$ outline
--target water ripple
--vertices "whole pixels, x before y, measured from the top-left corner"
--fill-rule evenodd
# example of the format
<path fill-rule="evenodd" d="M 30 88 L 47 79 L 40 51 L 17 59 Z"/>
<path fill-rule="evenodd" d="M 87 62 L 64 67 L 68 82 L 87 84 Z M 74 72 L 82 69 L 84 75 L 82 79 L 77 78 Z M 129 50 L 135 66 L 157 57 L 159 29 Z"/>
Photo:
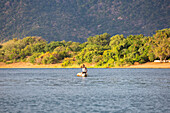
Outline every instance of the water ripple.
<path fill-rule="evenodd" d="M 170 69 L 89 69 L 88 73 L 89 77 L 85 78 L 77 77 L 76 75 L 81 69 L 0 69 L 0 112 L 14 112 L 12 113 L 22 112 L 26 113 L 33 112 L 60 112 L 67 112 L 65 113 L 74 112 L 96 112 L 111 113 L 109 112 L 118 113 L 139 113 L 141 112 L 148 113 L 152 112 L 157 113 L 168 113 L 170 110 Z"/>

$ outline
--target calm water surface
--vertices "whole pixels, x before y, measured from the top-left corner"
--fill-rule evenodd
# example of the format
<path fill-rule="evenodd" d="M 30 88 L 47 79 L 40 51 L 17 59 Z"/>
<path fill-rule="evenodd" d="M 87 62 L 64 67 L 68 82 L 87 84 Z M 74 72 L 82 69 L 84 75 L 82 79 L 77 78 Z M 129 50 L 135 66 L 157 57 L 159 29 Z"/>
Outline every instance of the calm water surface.
<path fill-rule="evenodd" d="M 73 112 L 86 112 L 91 113 L 95 112 L 110 113 L 110 112 L 115 113 L 166 113 L 170 112 L 170 69 L 89 69 L 88 72 L 89 76 L 87 78 L 77 77 L 76 74 L 82 70 L 78 69 L 0 69 L 0 113 L 41 113 L 59 113 L 64 112 L 68 113 Z"/>

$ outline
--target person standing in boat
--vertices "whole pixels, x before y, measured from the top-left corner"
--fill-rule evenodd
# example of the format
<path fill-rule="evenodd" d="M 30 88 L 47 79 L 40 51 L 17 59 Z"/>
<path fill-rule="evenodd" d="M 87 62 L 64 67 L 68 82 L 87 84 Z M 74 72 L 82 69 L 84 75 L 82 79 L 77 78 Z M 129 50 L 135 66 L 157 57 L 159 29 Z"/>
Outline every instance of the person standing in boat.
<path fill-rule="evenodd" d="M 81 66 L 82 70 L 82 75 L 83 73 L 87 74 L 87 69 L 83 63 L 83 66 Z"/>

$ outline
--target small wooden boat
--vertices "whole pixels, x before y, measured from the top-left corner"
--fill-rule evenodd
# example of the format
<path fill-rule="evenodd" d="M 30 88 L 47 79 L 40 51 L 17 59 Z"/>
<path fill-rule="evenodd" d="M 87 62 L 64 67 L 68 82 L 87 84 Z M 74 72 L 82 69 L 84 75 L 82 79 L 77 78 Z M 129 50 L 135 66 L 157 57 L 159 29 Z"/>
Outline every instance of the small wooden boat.
<path fill-rule="evenodd" d="M 79 72 L 81 73 L 77 73 L 77 76 L 82 77 L 87 77 L 87 75 L 89 74 L 85 73 Z"/>

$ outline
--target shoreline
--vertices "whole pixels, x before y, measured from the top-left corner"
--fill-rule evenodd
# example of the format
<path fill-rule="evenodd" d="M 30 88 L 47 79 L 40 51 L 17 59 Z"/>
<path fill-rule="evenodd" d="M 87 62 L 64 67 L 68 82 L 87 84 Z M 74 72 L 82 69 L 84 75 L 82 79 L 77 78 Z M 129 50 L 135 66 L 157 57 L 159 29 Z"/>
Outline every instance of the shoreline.
<path fill-rule="evenodd" d="M 10 64 L 6 64 L 2 62 L 0 62 L 0 68 L 80 68 L 80 65 L 76 65 L 68 66 L 65 67 L 61 66 L 61 63 L 53 64 L 46 64 L 48 65 L 40 64 L 41 65 L 29 63 L 23 62 L 14 63 Z M 143 64 L 138 64 L 129 66 L 121 67 L 109 67 L 95 66 L 95 64 L 83 63 L 85 64 L 87 68 L 167 68 L 169 69 L 170 67 L 170 63 L 158 63 L 152 62 L 148 62 Z"/>

